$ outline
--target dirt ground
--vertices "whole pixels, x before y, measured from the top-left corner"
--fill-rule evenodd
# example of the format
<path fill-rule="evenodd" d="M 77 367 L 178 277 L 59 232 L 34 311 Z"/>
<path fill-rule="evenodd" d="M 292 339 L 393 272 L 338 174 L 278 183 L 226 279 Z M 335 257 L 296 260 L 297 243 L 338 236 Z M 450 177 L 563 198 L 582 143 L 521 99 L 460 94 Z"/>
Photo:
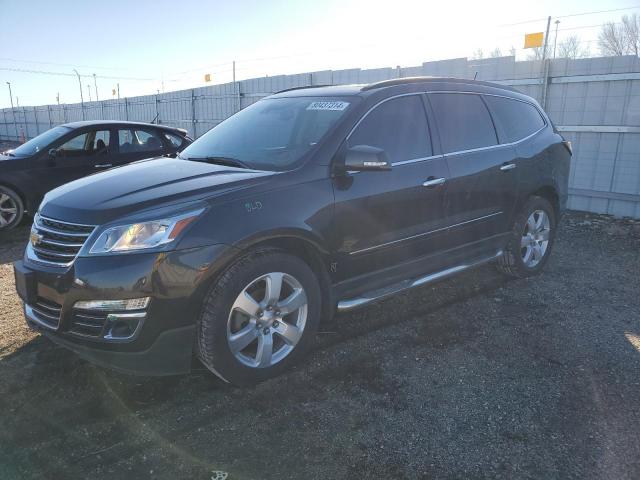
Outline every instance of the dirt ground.
<path fill-rule="evenodd" d="M 545 274 L 528 280 L 507 281 L 488 266 L 438 284 L 418 289 L 354 314 L 340 316 L 335 330 L 318 335 L 317 348 L 305 362 L 287 374 L 250 389 L 230 388 L 201 369 L 187 376 L 164 378 L 127 377 L 93 366 L 25 329 L 9 262 L 20 257 L 29 227 L 0 236 L 0 479 L 202 479 L 219 478 L 244 479 L 380 478 L 384 479 L 477 478 L 640 479 L 640 223 L 575 213 L 565 216 L 556 247 Z"/>

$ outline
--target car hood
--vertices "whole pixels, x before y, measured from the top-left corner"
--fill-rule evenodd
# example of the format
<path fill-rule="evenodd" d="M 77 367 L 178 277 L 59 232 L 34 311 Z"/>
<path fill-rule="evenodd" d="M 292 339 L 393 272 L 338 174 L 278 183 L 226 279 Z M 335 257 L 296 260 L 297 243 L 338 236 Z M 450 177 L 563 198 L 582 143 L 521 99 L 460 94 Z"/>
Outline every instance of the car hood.
<path fill-rule="evenodd" d="M 80 224 L 101 225 L 138 211 L 198 200 L 212 199 L 226 193 L 243 189 L 261 182 L 275 172 L 269 172 L 230 167 L 185 160 L 160 157 L 113 169 L 77 180 L 54 189 L 46 195 L 40 209 L 42 215 L 52 218 Z"/>

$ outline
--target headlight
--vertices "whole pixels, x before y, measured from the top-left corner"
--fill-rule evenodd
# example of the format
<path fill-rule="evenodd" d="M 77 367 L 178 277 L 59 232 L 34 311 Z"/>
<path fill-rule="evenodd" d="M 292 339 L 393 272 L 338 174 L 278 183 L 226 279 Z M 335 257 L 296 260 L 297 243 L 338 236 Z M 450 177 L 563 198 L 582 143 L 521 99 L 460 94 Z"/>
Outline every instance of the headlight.
<path fill-rule="evenodd" d="M 164 219 L 112 227 L 104 231 L 93 244 L 89 252 L 91 254 L 130 251 L 153 248 L 172 242 L 180 233 L 205 210 L 200 210 Z"/>

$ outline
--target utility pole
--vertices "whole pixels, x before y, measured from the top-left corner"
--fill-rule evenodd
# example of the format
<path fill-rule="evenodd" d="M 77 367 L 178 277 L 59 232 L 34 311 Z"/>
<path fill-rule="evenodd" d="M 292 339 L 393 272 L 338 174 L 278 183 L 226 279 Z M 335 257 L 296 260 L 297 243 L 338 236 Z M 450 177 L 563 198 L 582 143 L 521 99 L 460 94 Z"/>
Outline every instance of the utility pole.
<path fill-rule="evenodd" d="M 96 101 L 99 101 L 98 95 L 97 82 L 96 78 L 96 74 L 94 72 L 93 76 L 94 80 L 94 86 L 96 98 Z"/>
<path fill-rule="evenodd" d="M 59 92 L 57 92 L 56 98 L 58 106 L 60 105 L 60 99 Z"/>
<path fill-rule="evenodd" d="M 558 26 L 560 22 L 560 20 L 557 20 L 554 22 L 556 27 L 555 31 L 555 35 L 553 53 L 553 57 L 555 60 L 556 56 L 556 50 L 558 34 Z"/>
<path fill-rule="evenodd" d="M 117 92 L 118 100 L 120 100 L 120 92 L 119 83 L 117 83 Z"/>
<path fill-rule="evenodd" d="M 77 76 L 79 84 L 80 93 L 81 99 L 81 108 L 82 120 L 84 120 L 84 102 L 82 90 L 81 80 L 80 75 L 76 69 L 73 69 L 73 70 Z"/>
<path fill-rule="evenodd" d="M 547 22 L 546 31 L 544 39 L 543 49 L 542 64 L 542 77 L 543 81 L 542 90 L 541 106 L 546 109 L 546 103 L 548 86 L 549 78 L 549 64 L 548 60 L 547 55 L 549 44 L 549 35 L 551 19 L 551 16 L 549 16 Z"/>
<path fill-rule="evenodd" d="M 16 138 L 18 141 L 19 137 L 17 123 L 16 121 L 14 108 L 12 95 L 11 86 L 10 82 L 5 82 L 7 83 L 9 90 L 10 96 L 10 100 L 12 112 L 13 121 L 15 129 L 16 134 Z"/>
<path fill-rule="evenodd" d="M 90 88 L 90 84 L 88 84 L 86 85 L 88 92 L 89 99 L 90 103 L 92 101 Z"/>

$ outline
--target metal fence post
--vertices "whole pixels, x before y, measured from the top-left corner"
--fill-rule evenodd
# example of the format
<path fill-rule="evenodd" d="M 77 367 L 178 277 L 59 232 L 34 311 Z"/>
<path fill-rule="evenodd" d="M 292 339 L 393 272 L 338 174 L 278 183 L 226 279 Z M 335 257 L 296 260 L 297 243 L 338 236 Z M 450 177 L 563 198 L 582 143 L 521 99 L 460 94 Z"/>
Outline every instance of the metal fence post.
<path fill-rule="evenodd" d="M 63 115 L 63 122 L 66 123 L 67 123 L 66 106 L 65 104 L 62 105 Z"/>
<path fill-rule="evenodd" d="M 36 125 L 36 135 L 39 135 L 40 133 L 38 118 L 37 113 L 37 109 L 34 105 L 34 113 Z"/>
<path fill-rule="evenodd" d="M 196 131 L 196 125 L 197 121 L 196 119 L 195 98 L 195 92 L 193 88 L 191 91 L 191 98 L 192 118 L 193 138 L 197 138 Z"/>
<path fill-rule="evenodd" d="M 26 114 L 25 107 L 22 107 L 23 119 L 23 121 L 25 129 L 24 135 L 25 141 L 29 138 L 29 132 L 28 127 Z"/>
<path fill-rule="evenodd" d="M 159 124 L 161 123 L 159 113 L 159 95 L 156 95 L 155 98 L 156 116 L 156 123 Z"/>
<path fill-rule="evenodd" d="M 47 105 L 48 118 L 49 124 L 49 128 L 52 128 L 53 124 L 52 126 L 51 111 L 50 105 Z"/>
<path fill-rule="evenodd" d="M 125 99 L 125 118 L 128 122 L 129 118 L 128 105 L 128 100 L 126 96 Z"/>

